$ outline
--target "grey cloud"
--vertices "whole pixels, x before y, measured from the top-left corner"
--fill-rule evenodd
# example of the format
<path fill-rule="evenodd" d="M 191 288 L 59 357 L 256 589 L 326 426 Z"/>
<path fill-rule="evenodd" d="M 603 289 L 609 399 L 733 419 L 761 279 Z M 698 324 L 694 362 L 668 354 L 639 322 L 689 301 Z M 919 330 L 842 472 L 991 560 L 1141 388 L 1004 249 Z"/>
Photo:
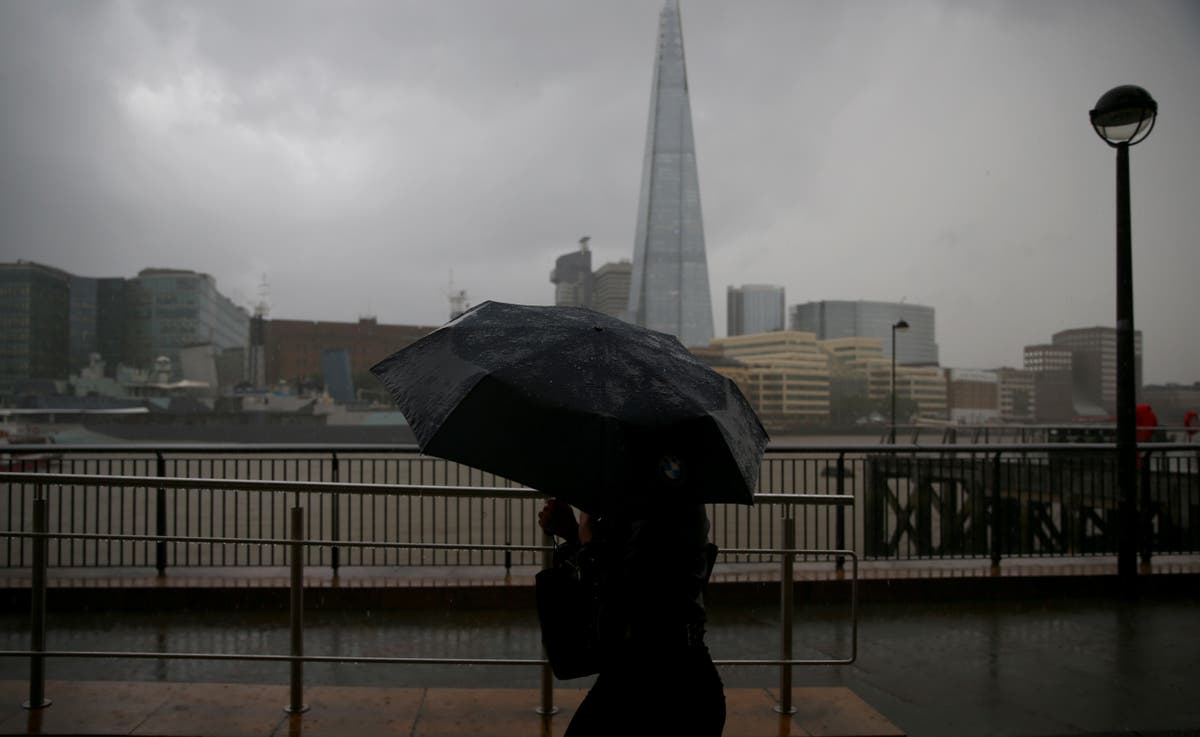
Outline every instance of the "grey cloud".
<path fill-rule="evenodd" d="M 0 258 L 35 258 L 81 274 L 131 274 L 150 264 L 213 272 L 221 288 L 250 302 L 262 273 L 270 280 L 276 316 L 349 320 L 371 309 L 384 321 L 432 324 L 445 318 L 448 274 L 473 297 L 547 303 L 552 259 L 588 233 L 598 262 L 631 256 L 658 2 L 443 2 L 0 3 Z M 1137 325 L 1146 332 L 1148 379 L 1196 381 L 1200 355 L 1188 319 L 1200 308 L 1197 193 L 1200 150 L 1189 135 L 1200 112 L 1192 71 L 1200 66 L 1200 15 L 1190 3 L 755 2 L 683 1 L 683 17 L 716 319 L 722 327 L 724 285 L 766 281 L 787 285 L 789 302 L 828 298 L 901 299 L 936 306 L 943 357 L 950 366 L 1019 365 L 1021 347 L 1064 327 L 1113 322 L 1113 155 L 1088 129 L 1086 111 L 1109 86 L 1129 82 L 1144 84 L 1163 105 L 1160 127 L 1133 155 Z"/>

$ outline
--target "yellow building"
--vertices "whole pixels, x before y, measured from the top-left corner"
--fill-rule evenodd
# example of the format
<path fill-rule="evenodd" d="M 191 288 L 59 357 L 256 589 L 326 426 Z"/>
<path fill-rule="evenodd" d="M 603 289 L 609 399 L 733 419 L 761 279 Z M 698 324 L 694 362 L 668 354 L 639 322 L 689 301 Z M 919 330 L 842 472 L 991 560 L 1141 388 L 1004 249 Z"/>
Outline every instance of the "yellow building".
<path fill-rule="evenodd" d="M 883 357 L 882 342 L 879 338 L 848 337 L 817 342 L 820 348 L 833 362 L 832 374 L 838 375 L 864 376 L 866 383 L 866 391 L 869 399 L 890 400 L 892 361 Z M 934 366 L 912 366 L 896 365 L 896 398 L 915 400 L 921 418 L 945 419 L 947 410 L 946 380 L 941 370 Z"/>
<path fill-rule="evenodd" d="M 709 349 L 718 350 L 723 357 L 735 360 L 739 365 L 713 365 L 714 369 L 735 381 L 765 424 L 823 424 L 829 421 L 830 397 L 830 359 L 819 349 L 814 333 L 790 331 L 776 331 L 714 339 Z"/>

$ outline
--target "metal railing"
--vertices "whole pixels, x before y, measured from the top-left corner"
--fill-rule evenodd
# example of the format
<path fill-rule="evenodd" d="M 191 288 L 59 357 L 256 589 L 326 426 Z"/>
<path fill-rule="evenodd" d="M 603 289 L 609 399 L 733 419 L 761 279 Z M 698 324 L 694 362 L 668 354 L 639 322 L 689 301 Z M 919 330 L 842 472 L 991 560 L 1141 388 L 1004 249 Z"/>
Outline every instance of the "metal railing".
<path fill-rule="evenodd" d="M 193 493 L 217 490 L 276 495 L 291 499 L 287 536 L 245 538 L 208 535 L 160 535 L 52 531 L 48 488 L 79 486 L 112 489 L 144 487 L 149 479 L 143 476 L 6 472 L 0 480 L 33 486 L 29 531 L 8 529 L 2 533 L 6 538 L 20 540 L 31 546 L 30 649 L 0 651 L 0 657 L 28 657 L 30 665 L 28 709 L 50 706 L 45 690 L 45 659 L 50 658 L 106 658 L 224 660 L 288 662 L 290 695 L 285 711 L 303 712 L 304 662 L 535 666 L 542 668 L 542 698 L 539 713 L 554 714 L 552 673 L 545 658 L 433 658 L 308 655 L 304 654 L 304 574 L 306 551 L 317 548 L 421 550 L 461 547 L 471 550 L 537 554 L 547 563 L 552 549 L 547 538 L 534 545 L 395 542 L 311 538 L 302 501 L 309 494 L 340 493 L 376 496 L 414 495 L 442 499 L 487 499 L 502 494 L 505 501 L 539 501 L 543 495 L 524 489 L 504 490 L 459 486 L 398 485 L 160 477 L 152 479 L 156 489 Z M 114 541 L 137 544 L 243 545 L 279 547 L 285 551 L 289 570 L 289 613 L 290 653 L 280 654 L 78 651 L 46 650 L 46 597 L 50 543 L 65 541 L 83 542 Z M 783 510 L 778 514 L 781 546 L 721 550 L 727 556 L 747 555 L 780 557 L 780 658 L 772 659 L 715 660 L 719 666 L 776 666 L 780 668 L 781 712 L 790 713 L 793 666 L 851 664 L 857 657 L 858 597 L 857 593 L 858 555 L 852 550 L 796 547 L 796 508 L 827 506 L 853 510 L 853 497 L 846 495 L 810 494 L 756 494 L 758 508 Z M 794 566 L 796 556 L 833 558 L 839 562 L 852 560 L 849 588 L 850 653 L 842 658 L 795 659 L 792 647 Z"/>
<path fill-rule="evenodd" d="M 537 555 L 517 548 L 539 544 L 534 500 L 511 494 L 487 498 L 381 494 L 367 490 L 402 486 L 520 488 L 505 479 L 445 460 L 420 456 L 412 446 L 202 445 L 149 448 L 142 446 L 57 446 L 57 458 L 23 462 L 18 448 L 9 459 L 13 469 L 147 478 L 144 486 L 114 487 L 76 483 L 55 485 L 48 493 L 52 531 L 106 533 L 109 539 L 58 538 L 47 552 L 51 567 L 155 566 L 160 572 L 179 566 L 278 566 L 284 563 L 284 550 L 270 546 L 192 546 L 168 540 L 173 535 L 239 538 L 284 536 L 288 524 L 288 502 L 284 497 L 216 484 L 187 492 L 152 480 L 173 478 L 313 482 L 300 491 L 309 538 L 438 542 L 444 545 L 402 548 L 332 545 L 305 550 L 305 564 L 338 570 L 341 566 L 537 565 Z M 853 549 L 865 560 L 982 559 L 998 565 L 1003 558 L 1114 555 L 1117 548 L 1115 449 L 1111 444 L 1020 443 L 1009 445 L 770 446 L 762 466 L 759 489 L 789 494 L 851 494 L 862 512 L 855 521 L 836 505 L 803 508 L 796 522 L 799 547 Z M 1143 560 L 1159 553 L 1200 553 L 1200 444 L 1145 444 L 1139 478 Z M 713 540 L 723 549 L 777 548 L 782 528 L 765 508 L 710 507 Z M 0 488 L 0 529 L 25 530 L 33 487 L 10 479 Z M 12 537 L 0 544 L 0 568 L 30 566 L 32 548 Z M 766 563 L 771 557 L 747 551 L 727 559 L 735 563 Z M 154 536 L 155 540 L 119 540 L 112 535 Z M 359 492 L 322 485 L 354 483 Z M 45 445 L 28 449 L 44 455 Z"/>

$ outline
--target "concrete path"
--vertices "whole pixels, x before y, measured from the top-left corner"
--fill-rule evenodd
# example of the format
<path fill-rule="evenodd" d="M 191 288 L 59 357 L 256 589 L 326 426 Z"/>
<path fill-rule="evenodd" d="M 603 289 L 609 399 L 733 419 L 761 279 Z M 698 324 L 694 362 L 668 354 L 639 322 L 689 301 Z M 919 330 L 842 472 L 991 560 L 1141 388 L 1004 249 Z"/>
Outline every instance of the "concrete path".
<path fill-rule="evenodd" d="M 327 735 L 342 737 L 524 737 L 551 737 L 562 734 L 582 698 L 584 690 L 556 690 L 557 715 L 544 718 L 535 712 L 541 695 L 533 689 L 437 689 L 316 686 L 305 692 L 306 713 L 286 714 L 281 707 L 288 702 L 288 689 L 283 686 L 97 681 L 48 681 L 46 694 L 54 694 L 51 707 L 30 711 L 18 707 L 27 685 L 18 681 L 0 681 L 0 734 L 79 735 L 134 735 L 143 737 L 320 737 Z M 726 692 L 728 716 L 724 734 L 728 737 L 887 737 L 904 734 L 845 687 L 795 688 L 792 697 L 797 713 L 786 717 L 774 712 L 778 693 L 767 689 L 730 689 Z"/>

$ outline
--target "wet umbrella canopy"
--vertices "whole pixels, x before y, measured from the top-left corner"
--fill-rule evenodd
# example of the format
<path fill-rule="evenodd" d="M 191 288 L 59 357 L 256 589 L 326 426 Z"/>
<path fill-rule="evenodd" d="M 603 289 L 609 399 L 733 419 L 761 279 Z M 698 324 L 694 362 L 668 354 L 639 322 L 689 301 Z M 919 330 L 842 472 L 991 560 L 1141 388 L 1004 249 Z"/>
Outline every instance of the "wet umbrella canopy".
<path fill-rule="evenodd" d="M 672 336 L 644 329 L 584 308 L 526 306 L 487 301 L 372 368 L 406 416 L 424 452 L 506 477 L 595 513 L 628 503 L 671 501 L 751 503 L 767 435 L 750 406 L 732 381 L 705 366 Z"/>

